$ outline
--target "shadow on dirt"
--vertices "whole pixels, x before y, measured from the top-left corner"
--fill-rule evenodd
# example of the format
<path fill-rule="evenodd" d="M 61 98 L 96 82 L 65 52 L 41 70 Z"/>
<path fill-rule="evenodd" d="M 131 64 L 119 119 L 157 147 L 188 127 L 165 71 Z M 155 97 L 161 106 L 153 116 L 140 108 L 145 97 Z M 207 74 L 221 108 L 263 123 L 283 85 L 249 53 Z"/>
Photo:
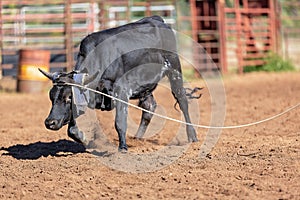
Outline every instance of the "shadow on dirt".
<path fill-rule="evenodd" d="M 0 150 L 7 151 L 7 153 L 2 153 L 2 155 L 12 156 L 13 157 L 17 159 L 23 159 L 34 160 L 39 158 L 43 156 L 45 157 L 49 156 L 53 156 L 57 157 L 66 156 L 79 153 L 85 153 L 86 151 L 85 147 L 81 144 L 71 141 L 67 140 L 63 139 L 65 140 L 60 140 L 52 142 L 38 142 L 25 145 L 21 144 L 18 144 L 7 148 L 3 147 L 2 146 Z"/>

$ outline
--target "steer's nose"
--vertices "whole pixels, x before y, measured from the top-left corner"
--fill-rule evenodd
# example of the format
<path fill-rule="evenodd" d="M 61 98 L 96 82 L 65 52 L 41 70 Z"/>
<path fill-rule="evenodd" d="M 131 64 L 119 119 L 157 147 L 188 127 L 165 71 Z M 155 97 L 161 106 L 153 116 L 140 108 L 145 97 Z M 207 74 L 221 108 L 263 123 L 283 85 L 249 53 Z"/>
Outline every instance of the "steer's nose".
<path fill-rule="evenodd" d="M 44 123 L 45 123 L 46 128 L 49 129 L 54 130 L 58 130 L 59 128 L 58 124 L 59 124 L 58 120 L 52 119 L 47 118 Z"/>

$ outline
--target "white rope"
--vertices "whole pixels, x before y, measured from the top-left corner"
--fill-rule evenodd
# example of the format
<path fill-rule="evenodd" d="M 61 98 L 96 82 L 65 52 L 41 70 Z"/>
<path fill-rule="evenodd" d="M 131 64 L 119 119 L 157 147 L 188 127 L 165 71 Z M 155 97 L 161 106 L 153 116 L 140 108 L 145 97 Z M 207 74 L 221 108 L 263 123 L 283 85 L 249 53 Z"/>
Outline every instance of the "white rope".
<path fill-rule="evenodd" d="M 78 84 L 70 83 L 65 83 L 66 85 L 73 86 L 88 90 L 105 96 L 118 101 L 145 112 L 147 112 L 158 117 L 168 120 L 176 122 L 187 125 L 189 125 L 200 128 L 211 129 L 231 129 L 247 127 L 263 123 L 269 121 L 270 121 L 283 115 L 300 106 L 300 103 L 288 108 L 284 111 L 278 114 L 268 118 L 258 121 L 251 123 L 239 125 L 225 126 L 211 126 L 196 124 L 189 123 L 179 120 L 169 117 L 156 113 L 150 111 L 130 103 L 117 98 L 112 96 L 93 89 Z"/>

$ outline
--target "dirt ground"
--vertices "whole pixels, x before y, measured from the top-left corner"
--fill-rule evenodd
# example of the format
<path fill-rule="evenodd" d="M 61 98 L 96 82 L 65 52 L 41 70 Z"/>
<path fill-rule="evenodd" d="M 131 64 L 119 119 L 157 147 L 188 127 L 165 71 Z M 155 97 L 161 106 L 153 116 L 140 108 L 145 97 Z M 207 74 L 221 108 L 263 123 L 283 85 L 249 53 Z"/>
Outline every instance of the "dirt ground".
<path fill-rule="evenodd" d="M 182 154 L 179 159 L 159 170 L 145 173 L 132 173 L 116 170 L 102 163 L 99 157 L 86 151 L 84 147 L 74 142 L 66 136 L 66 128 L 54 132 L 45 129 L 43 122 L 47 116 L 51 105 L 46 92 L 38 95 L 19 94 L 11 91 L 12 84 L 11 80 L 1 80 L 0 111 L 0 199 L 300 199 L 300 107 L 276 119 L 259 125 L 243 128 L 223 130 L 217 143 L 205 158 L 199 158 L 199 149 L 204 140 L 207 129 L 197 129 L 199 141 L 190 145 L 187 151 Z M 224 78 L 226 94 L 226 114 L 225 125 L 235 125 L 249 123 L 272 116 L 300 102 L 300 73 L 253 73 L 240 76 L 230 76 Z M 128 136 L 129 151 L 139 153 L 155 151 L 169 142 L 165 138 L 172 136 L 177 125 L 174 121 L 169 123 L 161 134 L 140 141 Z M 199 100 L 201 120 L 200 124 L 209 124 L 211 104 L 209 90 L 203 89 L 203 96 Z M 110 113 L 101 113 L 99 118 L 103 118 L 101 125 L 112 142 L 118 142 L 113 122 L 109 117 Z M 172 109 L 174 101 L 171 96 L 164 95 L 164 89 L 159 89 L 155 95 L 158 102 L 166 108 L 169 104 Z M 132 117 L 134 121 L 141 117 L 133 112 Z M 178 111 L 167 111 L 171 116 Z M 205 87 L 201 81 L 200 85 Z"/>

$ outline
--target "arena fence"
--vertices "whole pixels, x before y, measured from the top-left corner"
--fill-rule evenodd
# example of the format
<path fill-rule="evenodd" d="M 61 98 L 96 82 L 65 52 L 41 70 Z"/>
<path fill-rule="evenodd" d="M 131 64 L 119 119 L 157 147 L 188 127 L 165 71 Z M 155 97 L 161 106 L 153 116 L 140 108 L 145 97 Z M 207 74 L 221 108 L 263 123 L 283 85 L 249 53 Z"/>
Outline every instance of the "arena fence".
<path fill-rule="evenodd" d="M 296 1 L 258 0 L 214 0 L 183 0 L 179 1 L 169 0 L 148 0 L 144 1 L 126 0 L 88 0 L 84 1 L 80 0 L 0 0 L 0 40 L 1 68 L 4 75 L 15 75 L 18 66 L 19 50 L 24 49 L 42 49 L 51 51 L 51 70 L 69 70 L 73 68 L 80 40 L 85 36 L 92 32 L 125 24 L 136 20 L 144 16 L 159 15 L 163 17 L 167 23 L 181 32 L 190 36 L 204 48 L 218 67 L 224 73 L 233 69 L 242 73 L 245 66 L 256 66 L 264 63 L 264 59 L 270 51 L 279 53 L 292 60 L 295 64 L 299 63 L 300 43 L 299 35 L 300 29 L 300 3 Z M 206 57 L 200 49 L 192 49 L 193 57 L 198 64 L 200 70 L 211 70 L 210 62 L 205 62 Z M 289 8 L 292 12 L 283 12 Z M 185 6 L 187 11 L 183 11 Z"/>
<path fill-rule="evenodd" d="M 171 1 L 154 1 L 138 2 L 123 0 L 104 1 L 100 0 L 90 0 L 86 1 L 78 0 L 0 0 L 0 45 L 2 62 L 0 68 L 4 70 L 3 75 L 16 75 L 18 65 L 19 51 L 22 49 L 37 49 L 50 50 L 51 54 L 51 70 L 72 70 L 78 49 L 78 46 L 82 38 L 92 32 L 121 25 L 136 20 L 142 16 L 148 16 L 156 14 L 163 16 L 167 23 L 171 24 L 175 24 L 175 7 Z"/>

